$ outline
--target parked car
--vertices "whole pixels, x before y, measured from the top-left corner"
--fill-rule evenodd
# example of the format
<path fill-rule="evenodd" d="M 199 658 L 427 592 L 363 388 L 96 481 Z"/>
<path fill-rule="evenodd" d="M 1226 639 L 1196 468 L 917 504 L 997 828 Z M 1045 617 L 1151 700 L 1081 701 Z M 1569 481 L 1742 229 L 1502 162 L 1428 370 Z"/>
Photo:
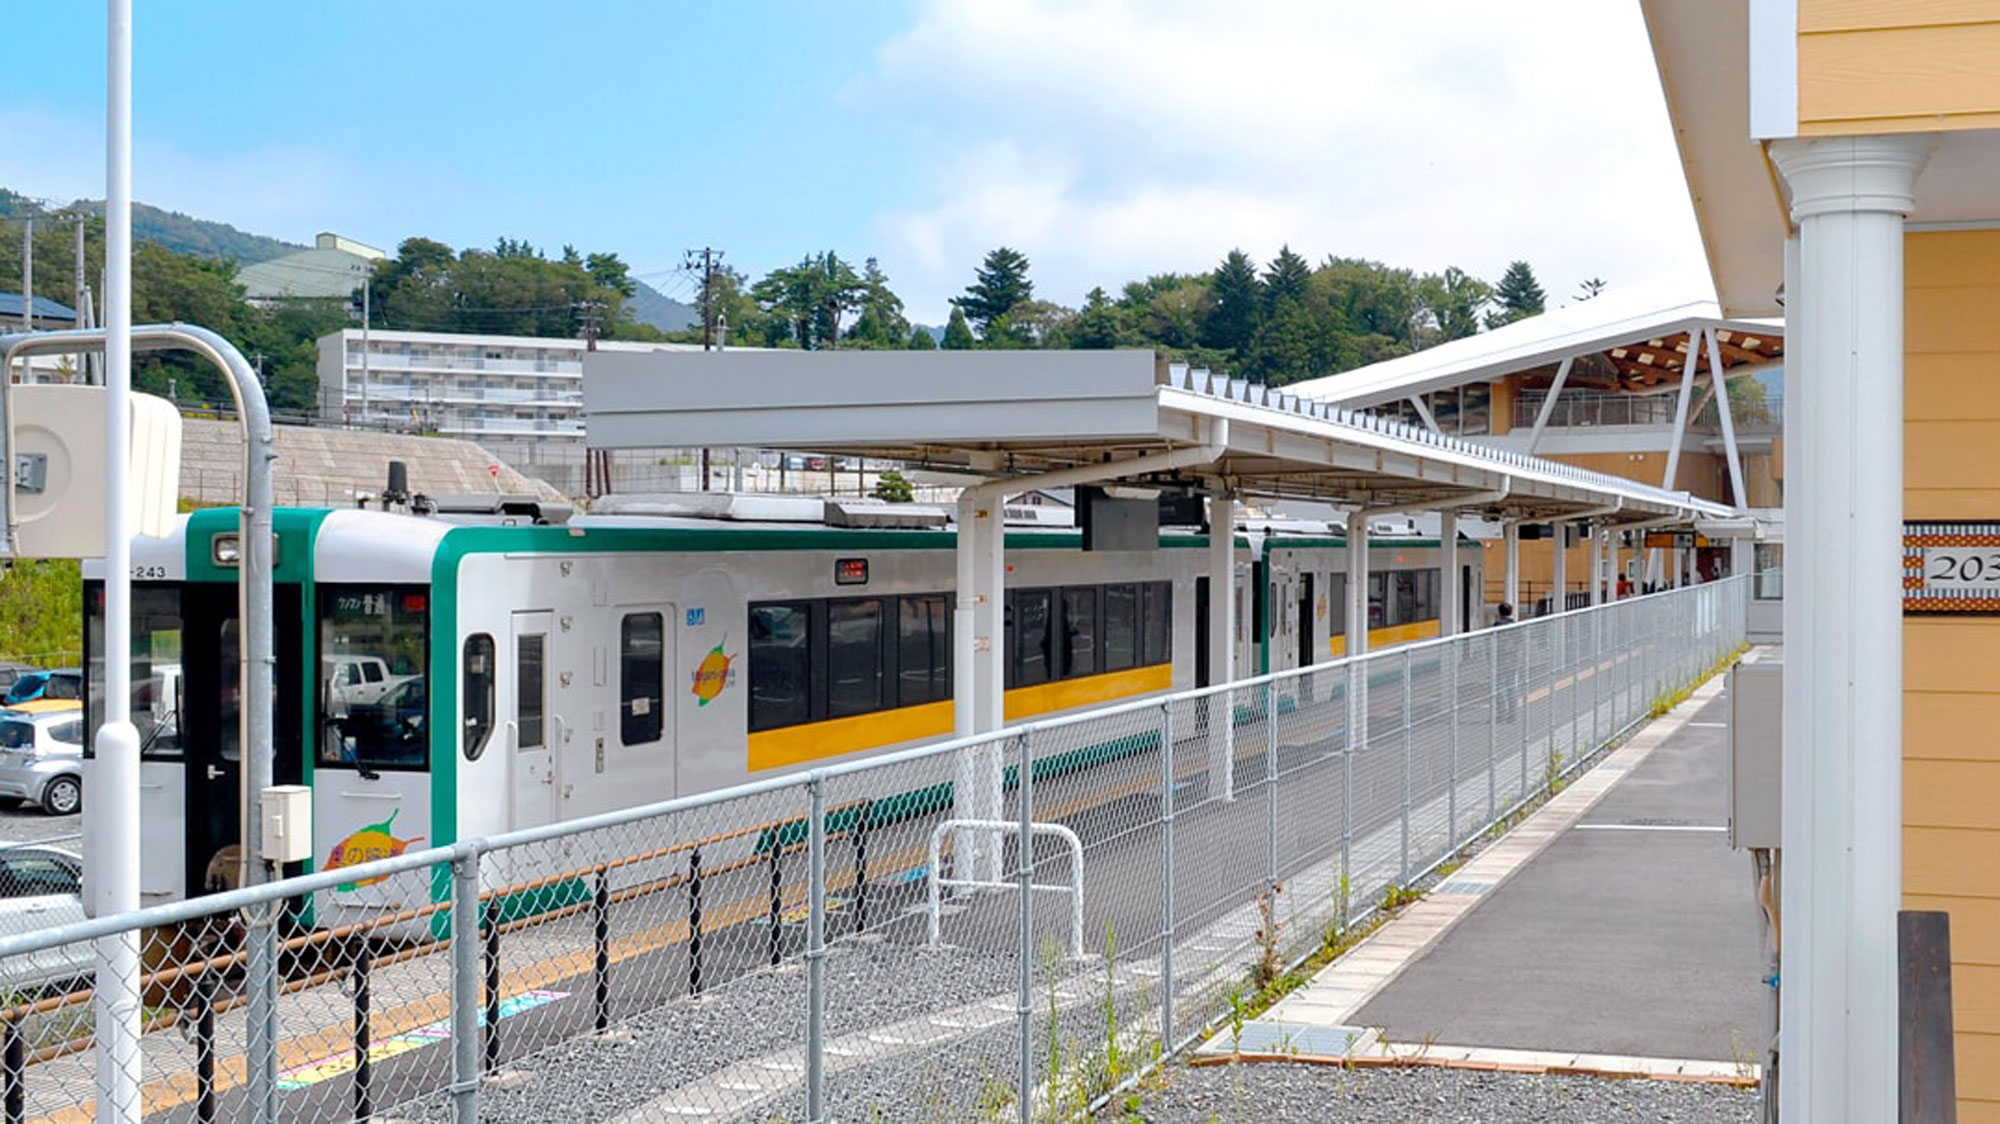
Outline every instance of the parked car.
<path fill-rule="evenodd" d="M 394 686 L 416 677 L 393 673 L 385 659 L 369 655 L 339 654 L 322 657 L 324 679 L 329 691 L 329 713 L 341 715 L 348 707 L 378 703 Z"/>
<path fill-rule="evenodd" d="M 335 720 L 348 759 L 363 765 L 398 765 L 421 764 L 427 743 L 426 728 L 428 713 L 426 681 L 419 676 L 402 679 L 376 702 L 352 704 L 346 716 Z"/>
<path fill-rule="evenodd" d="M 82 700 L 78 699 L 52 698 L 44 697 L 23 702 L 11 704 L 0 709 L 0 718 L 10 714 L 30 715 L 66 712 L 73 713 L 80 712 L 83 707 Z"/>
<path fill-rule="evenodd" d="M 83 682 L 81 669 L 68 668 L 51 670 L 33 670 L 22 673 L 4 697 L 4 704 L 8 706 L 41 698 L 78 699 L 83 698 Z"/>
<path fill-rule="evenodd" d="M 86 920 L 81 895 L 81 859 L 72 852 L 48 845 L 28 844 L 0 847 L 0 935 L 11 936 Z M 24 956 L 9 958 L 0 977 L 0 986 L 13 993 L 87 980 L 94 971 L 92 942 L 82 940 Z"/>
<path fill-rule="evenodd" d="M 38 804 L 51 815 L 70 815 L 81 811 L 83 798 L 82 775 L 83 717 L 79 710 L 69 709 L 30 714 L 17 711 L 0 712 L 0 797 L 11 797 Z"/>
<path fill-rule="evenodd" d="M 38 670 L 33 665 L 12 661 L 0 661 L 0 698 L 4 698 L 5 692 L 11 689 L 22 674 Z"/>

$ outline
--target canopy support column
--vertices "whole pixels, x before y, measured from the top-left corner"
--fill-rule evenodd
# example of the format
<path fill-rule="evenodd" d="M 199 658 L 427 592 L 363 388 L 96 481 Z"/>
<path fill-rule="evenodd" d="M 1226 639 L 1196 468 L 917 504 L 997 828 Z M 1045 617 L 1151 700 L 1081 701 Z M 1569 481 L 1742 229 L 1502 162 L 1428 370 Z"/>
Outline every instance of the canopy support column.
<path fill-rule="evenodd" d="M 1503 601 L 1513 607 L 1518 619 L 1525 616 L 1520 600 L 1519 567 L 1519 521 L 1509 519 L 1503 525 L 1504 559 Z"/>
<path fill-rule="evenodd" d="M 956 546 L 958 576 L 953 635 L 954 701 L 955 734 L 964 738 L 999 729 L 1004 721 L 1004 647 L 1002 607 L 1004 603 L 1004 494 L 980 488 L 967 488 L 959 499 Z M 1002 818 L 1002 748 L 996 742 L 959 750 L 955 773 L 953 818 L 990 822 Z M 1001 878 L 1001 837 L 997 832 L 968 830 L 955 831 L 954 850 L 963 877 L 995 882 Z"/>
<path fill-rule="evenodd" d="M 1567 559 L 1566 540 L 1569 524 L 1557 521 L 1552 527 L 1552 589 L 1550 607 L 1552 613 L 1566 612 Z"/>
<path fill-rule="evenodd" d="M 1708 354 L 1715 397 L 1717 401 L 1724 441 L 1726 460 L 1732 488 L 1732 500 L 1739 509 L 1748 505 L 1742 470 L 1740 453 L 1733 422 L 1733 410 L 1730 402 L 1724 369 L 1721 363 L 1718 338 L 1712 329 L 1708 335 Z"/>
<path fill-rule="evenodd" d="M 1220 488 L 1209 499 L 1209 663 L 1212 685 L 1233 684 L 1237 678 L 1235 663 L 1235 558 L 1234 537 L 1236 498 L 1233 492 Z M 1209 718 L 1208 763 L 1211 790 L 1223 800 L 1233 800 L 1233 690 L 1217 692 L 1208 697 Z"/>
<path fill-rule="evenodd" d="M 1461 591 L 1457 525 L 1457 511 L 1446 510 L 1440 513 L 1440 569 L 1438 585 L 1438 603 L 1440 618 L 1440 637 L 1450 637 L 1464 630 L 1460 619 Z"/>
<path fill-rule="evenodd" d="M 1346 532 L 1347 572 L 1345 627 L 1345 655 L 1348 660 L 1347 707 L 1347 750 L 1355 753 L 1366 746 L 1367 738 L 1366 664 L 1362 659 L 1368 648 L 1369 537 L 1366 512 L 1358 510 L 1349 515 Z"/>

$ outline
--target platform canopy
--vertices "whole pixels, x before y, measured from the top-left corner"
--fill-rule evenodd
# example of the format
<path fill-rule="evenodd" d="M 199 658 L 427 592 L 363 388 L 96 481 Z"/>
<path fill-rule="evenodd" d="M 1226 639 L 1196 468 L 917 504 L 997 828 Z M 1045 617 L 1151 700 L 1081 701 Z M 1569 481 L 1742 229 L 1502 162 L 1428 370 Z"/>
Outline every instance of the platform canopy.
<path fill-rule="evenodd" d="M 1288 385 L 1287 391 L 1355 409 L 1380 406 L 1418 395 L 1471 383 L 1493 381 L 1518 373 L 1553 375 L 1560 363 L 1594 355 L 1588 369 L 1569 375 L 1570 388 L 1640 393 L 1672 387 L 1682 379 L 1699 333 L 1714 332 L 1723 369 L 1773 363 L 1782 357 L 1784 333 L 1781 321 L 1725 317 L 1703 279 L 1610 289 L 1598 296 L 1418 352 L 1335 375 Z"/>
<path fill-rule="evenodd" d="M 1731 507 L 1613 476 L 1493 448 L 1265 387 L 1157 361 L 1151 350 L 1104 351 L 588 353 L 584 362 L 588 443 L 597 448 L 728 446 L 796 449 L 906 461 L 913 466 L 1019 480 L 1022 489 L 1040 486 L 1039 475 L 1061 473 L 1060 480 L 1197 486 L 1251 496 L 1310 499 L 1363 509 L 1469 508 L 1473 513 L 1519 520 L 1589 515 L 1612 522 L 1691 521 L 1733 515 Z"/>

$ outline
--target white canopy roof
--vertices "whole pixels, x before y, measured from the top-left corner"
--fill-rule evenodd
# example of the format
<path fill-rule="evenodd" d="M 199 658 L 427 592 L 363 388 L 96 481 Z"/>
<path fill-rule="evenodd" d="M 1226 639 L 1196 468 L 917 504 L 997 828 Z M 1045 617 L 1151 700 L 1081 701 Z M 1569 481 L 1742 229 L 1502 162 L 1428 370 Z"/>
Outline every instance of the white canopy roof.
<path fill-rule="evenodd" d="M 1354 409 L 1378 406 L 1423 393 L 1483 381 L 1557 363 L 1564 359 L 1659 341 L 1670 352 L 1696 330 L 1716 329 L 1724 341 L 1752 341 L 1738 352 L 1753 351 L 1783 337 L 1782 322 L 1724 317 L 1703 279 L 1614 288 L 1593 298 L 1415 353 L 1334 375 L 1286 386 L 1288 392 Z M 1680 354 L 1661 355 L 1657 368 L 1661 376 L 1679 377 Z M 1645 365 L 1655 366 L 1653 357 L 1647 355 Z"/>
<path fill-rule="evenodd" d="M 883 458 L 1019 481 L 1021 489 L 1111 479 L 1226 487 L 1253 495 L 1318 499 L 1349 506 L 1422 510 L 1469 505 L 1482 512 L 1537 519 L 1595 513 L 1619 521 L 1713 518 L 1735 513 L 1727 506 L 1558 462 L 1529 457 L 1355 413 L 1269 388 L 1156 362 L 1150 350 L 1102 351 L 586 353 L 584 383 L 590 445 L 601 448 L 726 445 L 803 449 Z"/>

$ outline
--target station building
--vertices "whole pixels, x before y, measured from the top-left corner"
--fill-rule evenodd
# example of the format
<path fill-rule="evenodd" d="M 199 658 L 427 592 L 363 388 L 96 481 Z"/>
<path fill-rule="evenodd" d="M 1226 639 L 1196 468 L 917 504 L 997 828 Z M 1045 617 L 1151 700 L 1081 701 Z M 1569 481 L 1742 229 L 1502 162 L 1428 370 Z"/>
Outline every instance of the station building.
<path fill-rule="evenodd" d="M 1721 308 L 1727 316 L 1786 316 L 1791 350 L 1785 393 L 1786 556 L 1781 1028 L 1783 1120 L 1860 1123 L 1897 1119 L 1899 1091 L 1926 1075 L 1898 1070 L 1898 909 L 1944 910 L 1949 914 L 1957 1120 L 2000 1121 L 2000 738 L 2000 577 L 1987 572 L 2000 532 L 2000 315 L 2000 4 L 1935 0 L 1641 0 Z"/>

